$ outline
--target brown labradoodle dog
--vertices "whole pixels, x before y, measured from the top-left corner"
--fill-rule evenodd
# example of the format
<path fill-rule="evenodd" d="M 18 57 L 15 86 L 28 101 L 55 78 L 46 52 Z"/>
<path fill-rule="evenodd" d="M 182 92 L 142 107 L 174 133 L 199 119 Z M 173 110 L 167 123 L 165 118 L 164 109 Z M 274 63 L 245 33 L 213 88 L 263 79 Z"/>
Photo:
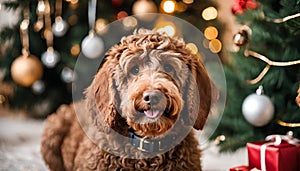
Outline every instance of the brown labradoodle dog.
<path fill-rule="evenodd" d="M 42 138 L 41 151 L 45 161 L 51 170 L 83 171 L 88 170 L 189 170 L 201 170 L 200 157 L 200 151 L 197 147 L 199 143 L 194 136 L 193 129 L 202 129 L 206 121 L 214 96 L 214 87 L 204 67 L 199 60 L 186 46 L 183 40 L 170 37 L 165 34 L 147 30 L 140 29 L 132 35 L 122 38 L 121 42 L 110 49 L 106 54 L 105 61 L 96 75 L 91 85 L 86 89 L 86 100 L 69 106 L 64 105 L 55 113 L 48 117 Z"/>

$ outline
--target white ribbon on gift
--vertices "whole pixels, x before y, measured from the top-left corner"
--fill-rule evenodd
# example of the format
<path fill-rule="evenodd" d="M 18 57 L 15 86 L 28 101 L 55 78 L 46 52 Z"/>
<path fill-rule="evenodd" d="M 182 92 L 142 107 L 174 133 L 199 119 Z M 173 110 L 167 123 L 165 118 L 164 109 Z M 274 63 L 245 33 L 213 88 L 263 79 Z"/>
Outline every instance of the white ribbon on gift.
<path fill-rule="evenodd" d="M 277 146 L 281 144 L 282 140 L 286 141 L 290 144 L 294 145 L 298 145 L 300 142 L 300 140 L 291 136 L 287 135 L 270 135 L 265 138 L 266 141 L 271 141 L 262 145 L 260 149 L 260 155 L 261 171 L 267 171 L 266 168 L 266 163 L 265 159 L 266 151 L 267 146 L 268 146 L 272 145 Z"/>

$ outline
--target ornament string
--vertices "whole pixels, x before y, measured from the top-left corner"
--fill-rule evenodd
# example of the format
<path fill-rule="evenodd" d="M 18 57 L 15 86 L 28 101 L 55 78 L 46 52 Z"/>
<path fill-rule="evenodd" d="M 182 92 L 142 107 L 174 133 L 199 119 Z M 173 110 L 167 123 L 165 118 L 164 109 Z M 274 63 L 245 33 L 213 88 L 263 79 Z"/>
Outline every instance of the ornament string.
<path fill-rule="evenodd" d="M 67 22 L 63 20 L 62 15 L 62 10 L 63 4 L 62 0 L 56 0 L 55 7 L 55 21 L 52 26 L 52 31 L 53 35 L 57 37 L 61 37 L 64 36 L 67 31 L 68 27 L 68 26 Z"/>
<path fill-rule="evenodd" d="M 94 30 L 96 16 L 97 0 L 89 0 L 88 9 L 88 19 L 90 30 Z"/>
<path fill-rule="evenodd" d="M 53 35 L 51 25 L 51 11 L 50 7 L 51 8 L 50 4 L 48 0 L 45 0 L 45 11 L 44 15 L 45 23 L 44 38 L 46 39 L 46 43 L 48 48 L 53 48 Z"/>
<path fill-rule="evenodd" d="M 34 25 L 34 30 L 37 32 L 41 30 L 44 26 L 44 19 L 43 21 L 45 9 L 45 4 L 43 0 L 39 0 L 36 10 L 36 12 L 38 19 L 37 17 L 37 21 Z"/>
<path fill-rule="evenodd" d="M 55 17 L 61 17 L 62 11 L 62 0 L 56 0 L 55 9 Z"/>
<path fill-rule="evenodd" d="M 25 8 L 24 6 L 23 15 L 24 19 L 22 21 L 20 25 L 20 34 L 22 46 L 23 47 L 22 50 L 22 54 L 24 57 L 28 57 L 30 55 L 29 48 L 29 35 L 28 30 L 30 22 L 30 17 L 29 19 L 30 14 L 29 9 L 29 3 Z"/>
<path fill-rule="evenodd" d="M 284 17 L 285 18 L 281 18 L 275 19 L 264 17 L 265 20 L 269 22 L 278 23 L 283 23 L 289 20 L 294 19 L 300 17 L 300 13 L 296 13 L 296 14 Z"/>
<path fill-rule="evenodd" d="M 88 36 L 85 37 L 82 42 L 81 45 L 82 52 L 86 57 L 91 58 L 96 58 L 103 53 L 104 49 L 104 43 L 102 39 L 96 33 L 95 26 L 96 14 L 97 4 L 97 0 L 89 0 L 88 9 L 88 18 L 89 28 L 90 30 Z"/>

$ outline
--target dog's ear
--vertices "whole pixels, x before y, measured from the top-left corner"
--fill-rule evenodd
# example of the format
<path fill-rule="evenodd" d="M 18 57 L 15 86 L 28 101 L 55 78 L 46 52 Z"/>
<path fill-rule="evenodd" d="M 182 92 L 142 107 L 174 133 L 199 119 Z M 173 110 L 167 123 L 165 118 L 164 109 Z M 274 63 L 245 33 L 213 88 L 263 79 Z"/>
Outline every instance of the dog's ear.
<path fill-rule="evenodd" d="M 117 59 L 107 59 L 101 67 L 97 74 L 95 75 L 94 79 L 89 87 L 85 90 L 87 108 L 91 114 L 91 118 L 98 129 L 105 132 L 109 131 L 111 128 L 117 131 L 124 126 L 122 126 L 123 120 L 117 110 L 118 101 L 119 97 L 117 93 L 116 88 L 114 84 L 114 71 L 117 64 Z"/>
<path fill-rule="evenodd" d="M 188 111 L 190 118 L 191 123 L 194 123 L 194 128 L 198 130 L 203 129 L 204 126 L 206 122 L 212 104 L 217 100 L 218 96 L 217 90 L 215 85 L 214 84 L 211 80 L 205 68 L 202 63 L 198 60 L 194 58 L 194 60 L 192 60 L 190 68 L 193 76 L 190 80 L 187 96 L 187 105 Z"/>

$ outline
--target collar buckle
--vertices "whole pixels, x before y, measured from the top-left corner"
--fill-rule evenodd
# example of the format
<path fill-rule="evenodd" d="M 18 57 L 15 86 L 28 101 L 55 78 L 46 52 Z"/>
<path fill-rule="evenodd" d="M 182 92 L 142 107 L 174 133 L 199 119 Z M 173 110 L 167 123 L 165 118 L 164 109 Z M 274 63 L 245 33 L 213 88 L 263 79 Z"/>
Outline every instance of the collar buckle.
<path fill-rule="evenodd" d="M 147 149 L 144 149 L 144 145 L 145 143 L 149 143 L 146 139 L 145 137 L 141 138 L 140 139 L 139 143 L 139 147 L 137 147 L 137 148 L 142 151 L 147 152 Z"/>
<path fill-rule="evenodd" d="M 137 135 L 132 131 L 134 130 L 129 130 L 129 135 L 130 143 L 139 150 L 145 152 L 149 152 L 162 151 L 164 150 L 162 141 L 153 139 L 155 140 L 148 139 L 145 137 L 141 137 Z"/>

